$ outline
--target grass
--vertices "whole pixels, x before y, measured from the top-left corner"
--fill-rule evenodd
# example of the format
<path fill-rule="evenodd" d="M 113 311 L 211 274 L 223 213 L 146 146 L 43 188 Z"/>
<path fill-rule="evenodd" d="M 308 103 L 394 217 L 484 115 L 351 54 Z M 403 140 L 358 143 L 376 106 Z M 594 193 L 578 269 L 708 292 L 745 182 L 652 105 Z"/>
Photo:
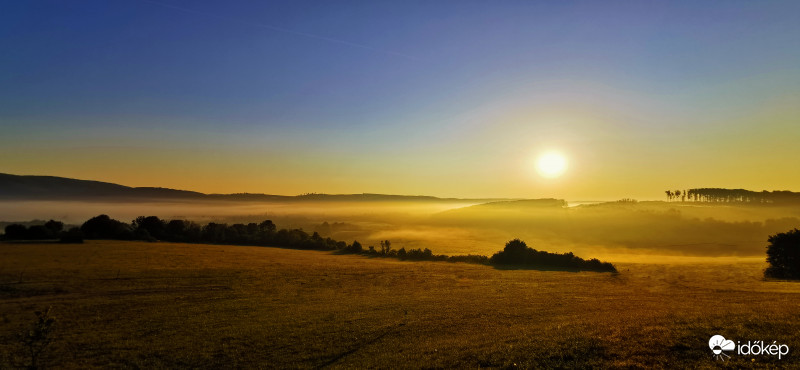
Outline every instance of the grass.
<path fill-rule="evenodd" d="M 411 262 L 275 248 L 106 241 L 91 241 L 81 245 L 0 243 L 0 369 L 14 364 L 21 349 L 16 335 L 31 325 L 34 311 L 52 306 L 52 315 L 57 319 L 53 342 L 41 359 L 45 366 L 63 368 L 139 368 L 430 367 L 578 367 L 675 368 L 694 367 L 800 367 L 800 336 L 800 283 L 762 280 L 763 258 L 711 258 L 673 259 L 668 263 L 616 263 L 620 274 L 525 270 L 499 270 L 488 266 L 439 262 Z M 761 340 L 788 344 L 791 352 L 780 361 L 770 356 L 734 356 L 725 363 L 713 360 L 707 342 L 714 333 L 735 340 Z"/>

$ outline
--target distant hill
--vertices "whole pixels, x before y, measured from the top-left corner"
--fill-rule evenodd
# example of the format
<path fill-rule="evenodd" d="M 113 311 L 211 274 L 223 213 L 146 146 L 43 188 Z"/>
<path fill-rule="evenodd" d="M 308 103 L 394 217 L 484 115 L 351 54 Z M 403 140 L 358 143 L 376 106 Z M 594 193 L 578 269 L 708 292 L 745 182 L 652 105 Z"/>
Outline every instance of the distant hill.
<path fill-rule="evenodd" d="M 166 199 L 201 199 L 206 195 L 197 192 L 151 187 L 131 187 L 105 182 L 74 179 L 50 176 L 25 176 L 6 174 L 0 174 L 0 199 L 11 200 L 59 200 L 111 198 L 123 198 L 140 199 L 145 198 Z"/>
<path fill-rule="evenodd" d="M 472 216 L 487 217 L 488 215 L 497 216 L 498 214 L 507 213 L 534 212 L 544 210 L 559 210 L 567 207 L 567 201 L 560 199 L 545 198 L 541 199 L 508 200 L 488 202 L 460 208 L 444 211 L 437 214 L 437 217 L 457 217 Z"/>
<path fill-rule="evenodd" d="M 547 198 L 540 199 L 532 199 L 518 200 L 500 201 L 490 202 L 469 207 L 475 209 L 502 209 L 511 208 L 515 209 L 526 208 L 550 208 L 554 207 L 559 208 L 567 207 L 567 202 L 561 199 Z"/>
<path fill-rule="evenodd" d="M 29 176 L 6 174 L 0 174 L 0 200 L 74 200 L 119 201 L 168 200 L 227 201 L 254 201 L 269 202 L 284 201 L 288 202 L 299 201 L 379 202 L 421 201 L 434 202 L 491 202 L 505 199 L 477 199 L 439 198 L 431 196 L 417 196 L 374 194 L 307 194 L 295 196 L 244 193 L 232 194 L 206 194 L 198 192 L 157 187 L 131 187 L 112 183 L 51 176 Z"/>

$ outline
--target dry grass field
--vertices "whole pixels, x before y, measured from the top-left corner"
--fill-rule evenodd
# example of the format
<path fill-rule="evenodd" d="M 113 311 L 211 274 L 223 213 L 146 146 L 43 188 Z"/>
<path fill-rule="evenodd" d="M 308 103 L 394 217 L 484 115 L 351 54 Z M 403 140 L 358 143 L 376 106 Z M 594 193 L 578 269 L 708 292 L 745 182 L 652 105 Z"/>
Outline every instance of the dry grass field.
<path fill-rule="evenodd" d="M 22 360 L 18 334 L 28 328 L 35 318 L 34 311 L 51 307 L 56 321 L 53 343 L 43 356 L 44 365 L 54 368 L 147 368 L 472 367 L 594 367 L 655 368 L 800 366 L 800 283 L 763 281 L 763 258 L 693 258 L 617 263 L 620 274 L 523 270 L 499 270 L 488 266 L 439 262 L 404 262 L 396 260 L 274 248 L 105 241 L 90 241 L 81 245 L 0 243 L 0 368 L 17 366 Z M 707 343 L 714 333 L 735 340 L 761 340 L 788 344 L 792 351 L 780 361 L 772 356 L 732 356 L 726 363 L 713 359 Z"/>

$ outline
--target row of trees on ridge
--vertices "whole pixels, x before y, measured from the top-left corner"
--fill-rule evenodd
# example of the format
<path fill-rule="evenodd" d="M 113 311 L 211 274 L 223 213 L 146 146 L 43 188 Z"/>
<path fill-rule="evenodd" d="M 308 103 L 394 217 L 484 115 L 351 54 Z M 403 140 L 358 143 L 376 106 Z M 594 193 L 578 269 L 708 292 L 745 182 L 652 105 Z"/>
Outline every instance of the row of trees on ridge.
<path fill-rule="evenodd" d="M 800 203 L 800 193 L 788 191 L 763 191 L 759 192 L 742 189 L 708 188 L 695 188 L 687 190 L 666 190 L 665 193 L 669 201 L 686 201 L 703 202 L 725 202 L 729 203 L 733 202 L 740 203 Z"/>
<path fill-rule="evenodd" d="M 616 272 L 614 265 L 593 259 L 586 261 L 570 253 L 561 254 L 538 251 L 528 247 L 518 239 L 508 242 L 504 250 L 490 257 L 482 255 L 436 255 L 429 249 L 394 249 L 389 239 L 381 241 L 377 250 L 373 245 L 365 248 L 356 240 L 350 244 L 327 237 L 322 237 L 317 231 L 310 234 L 300 229 L 278 229 L 270 219 L 257 223 L 240 224 L 210 223 L 203 225 L 190 221 L 177 219 L 167 221 L 154 216 L 139 216 L 129 224 L 113 219 L 106 215 L 99 215 L 86 221 L 79 228 L 63 231 L 63 223 L 51 220 L 45 225 L 27 227 L 17 224 L 7 225 L 4 238 L 8 240 L 29 239 L 48 239 L 61 238 L 61 242 L 81 242 L 85 239 L 137 240 L 240 245 L 273 246 L 303 249 L 335 251 L 339 253 L 359 254 L 375 257 L 386 257 L 417 261 L 441 261 L 510 266 L 521 268 L 538 268 Z"/>

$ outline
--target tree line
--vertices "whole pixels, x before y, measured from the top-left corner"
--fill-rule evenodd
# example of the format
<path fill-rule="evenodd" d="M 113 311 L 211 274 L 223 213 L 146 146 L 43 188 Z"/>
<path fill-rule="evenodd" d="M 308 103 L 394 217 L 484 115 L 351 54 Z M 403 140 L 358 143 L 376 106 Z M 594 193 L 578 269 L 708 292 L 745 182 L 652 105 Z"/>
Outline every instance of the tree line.
<path fill-rule="evenodd" d="M 430 249 L 395 249 L 389 240 L 380 241 L 378 248 L 371 246 L 365 248 L 357 241 L 348 243 L 321 236 L 318 232 L 308 233 L 301 229 L 280 229 L 270 220 L 255 223 L 241 224 L 209 223 L 204 225 L 181 219 L 163 220 L 156 216 L 141 216 L 128 223 L 113 219 L 106 215 L 99 215 L 88 220 L 79 227 L 64 231 L 62 222 L 50 220 L 46 224 L 28 227 L 18 224 L 7 225 L 4 240 L 34 240 L 57 239 L 65 243 L 79 243 L 86 239 L 135 240 L 195 243 L 285 247 L 299 249 L 333 251 L 343 254 L 358 254 L 373 257 L 383 257 L 414 261 L 447 261 L 522 268 L 550 268 L 607 272 L 617 272 L 612 264 L 594 259 L 588 261 L 568 253 L 562 254 L 539 251 L 528 247 L 518 239 L 508 242 L 504 250 L 495 254 L 490 258 L 483 255 L 453 255 L 434 254 Z"/>
<path fill-rule="evenodd" d="M 760 192 L 743 189 L 709 188 L 695 188 L 686 190 L 665 190 L 668 201 L 682 201 L 728 203 L 756 203 L 760 204 L 773 203 L 800 203 L 800 193 L 789 191 L 767 191 L 765 190 Z"/>

